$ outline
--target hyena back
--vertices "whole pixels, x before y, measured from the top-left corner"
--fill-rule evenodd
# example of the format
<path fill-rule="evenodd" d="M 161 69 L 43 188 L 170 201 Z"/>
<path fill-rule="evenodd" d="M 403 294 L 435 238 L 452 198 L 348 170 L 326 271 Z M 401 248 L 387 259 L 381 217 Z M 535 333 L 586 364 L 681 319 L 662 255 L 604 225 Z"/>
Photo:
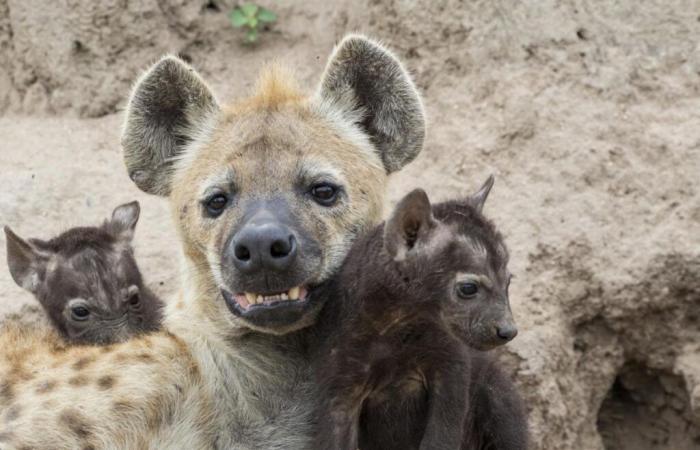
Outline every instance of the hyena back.
<path fill-rule="evenodd" d="M 182 288 L 177 298 L 166 306 L 164 322 L 166 331 L 100 350 L 82 347 L 63 351 L 52 349 L 52 340 L 33 332 L 19 336 L 16 329 L 0 334 L 0 445 L 10 448 L 58 448 L 65 441 L 65 448 L 196 448 L 277 449 L 308 448 L 311 438 L 314 390 L 303 329 L 313 322 L 322 305 L 313 290 L 338 268 L 354 237 L 380 220 L 386 176 L 412 160 L 422 148 L 425 127 L 421 102 L 409 76 L 391 52 L 361 36 L 348 36 L 335 48 L 315 95 L 304 96 L 285 72 L 271 67 L 265 71 L 254 96 L 232 106 L 220 107 L 208 87 L 191 67 L 174 57 L 165 57 L 145 73 L 137 83 L 129 103 L 122 141 L 127 169 L 137 186 L 148 193 L 168 196 L 182 248 Z M 113 381 L 100 383 L 101 374 L 113 375 Z M 25 349 L 20 356 L 10 350 L 20 345 Z"/>

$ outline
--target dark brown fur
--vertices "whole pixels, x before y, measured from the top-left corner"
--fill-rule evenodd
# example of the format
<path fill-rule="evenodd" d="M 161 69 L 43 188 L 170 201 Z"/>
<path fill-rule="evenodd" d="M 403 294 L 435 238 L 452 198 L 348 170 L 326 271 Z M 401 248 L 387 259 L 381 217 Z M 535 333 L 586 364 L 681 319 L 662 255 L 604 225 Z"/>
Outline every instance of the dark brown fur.
<path fill-rule="evenodd" d="M 507 269 L 508 255 L 501 236 L 480 212 L 492 183 L 490 178 L 483 189 L 466 201 L 441 203 L 432 207 L 423 191 L 416 190 L 402 200 L 388 222 L 358 240 L 352 248 L 338 276 L 319 293 L 329 298 L 318 327 L 323 348 L 317 356 L 317 372 L 322 390 L 318 421 L 318 449 L 500 449 L 525 449 L 527 441 L 526 417 L 515 388 L 487 355 L 477 349 L 488 349 L 503 344 L 514 337 L 516 332 L 510 311 L 507 293 L 510 275 Z"/>
<path fill-rule="evenodd" d="M 131 241 L 139 213 L 138 202 L 118 206 L 114 211 L 112 218 L 99 227 L 75 227 L 48 241 L 32 239 L 26 242 L 6 227 L 8 263 L 13 279 L 21 286 L 33 293 L 46 312 L 52 324 L 69 342 L 85 344 L 107 344 L 124 340 L 139 333 L 155 330 L 160 327 L 162 302 L 144 284 L 134 257 Z M 91 363 L 83 360 L 76 362 L 76 370 Z"/>

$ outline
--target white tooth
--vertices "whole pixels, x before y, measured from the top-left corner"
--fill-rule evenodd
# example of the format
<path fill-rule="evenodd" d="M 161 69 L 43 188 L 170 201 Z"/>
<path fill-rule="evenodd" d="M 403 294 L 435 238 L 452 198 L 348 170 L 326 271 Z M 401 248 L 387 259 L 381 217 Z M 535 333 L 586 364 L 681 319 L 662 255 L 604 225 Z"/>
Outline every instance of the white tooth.
<path fill-rule="evenodd" d="M 259 304 L 263 303 L 264 300 L 262 295 L 258 295 L 256 300 L 257 304 Z"/>
<path fill-rule="evenodd" d="M 287 300 L 289 299 L 287 293 L 282 293 L 281 295 L 281 299 L 286 301 Z"/>
<path fill-rule="evenodd" d="M 299 297 L 300 289 L 298 286 L 290 289 L 288 292 L 289 299 L 293 300 L 297 300 Z"/>
<path fill-rule="evenodd" d="M 245 294 L 247 300 L 249 304 L 255 304 L 255 300 L 256 298 L 255 294 L 247 292 Z"/>

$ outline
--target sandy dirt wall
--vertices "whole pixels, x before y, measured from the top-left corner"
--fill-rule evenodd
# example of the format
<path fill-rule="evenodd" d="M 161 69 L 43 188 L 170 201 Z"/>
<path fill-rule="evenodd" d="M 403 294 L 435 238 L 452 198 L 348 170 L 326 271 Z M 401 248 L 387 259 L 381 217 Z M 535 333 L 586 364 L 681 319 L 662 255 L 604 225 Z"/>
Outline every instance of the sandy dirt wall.
<path fill-rule="evenodd" d="M 159 293 L 169 295 L 177 286 L 177 268 L 172 262 L 178 251 L 165 201 L 142 194 L 126 178 L 119 149 L 120 112 L 131 82 L 139 71 L 166 51 L 180 53 L 204 74 L 222 101 L 244 96 L 264 61 L 275 58 L 295 68 L 303 85 L 313 90 L 332 44 L 347 31 L 360 30 L 381 38 L 407 63 L 423 93 L 430 123 L 426 148 L 419 158 L 390 182 L 389 204 L 415 186 L 423 186 L 435 200 L 465 195 L 492 172 L 498 179 L 486 209 L 506 234 L 512 255 L 512 305 L 522 333 L 500 353 L 527 401 L 535 449 L 700 449 L 700 5 L 700 1 L 455 1 L 262 2 L 280 14 L 280 20 L 254 49 L 241 45 L 241 35 L 227 24 L 226 13 L 234 2 L 62 1 L 48 9 L 39 1 L 0 0 L 0 126 L 0 220 L 25 235 L 46 236 L 73 225 L 100 222 L 118 203 L 139 198 L 144 208 L 136 239 L 137 254 L 146 277 Z M 0 270 L 0 312 L 11 312 L 32 301 L 12 281 L 7 270 Z M 0 260 L 5 260 L 4 237 L 0 237 Z"/>

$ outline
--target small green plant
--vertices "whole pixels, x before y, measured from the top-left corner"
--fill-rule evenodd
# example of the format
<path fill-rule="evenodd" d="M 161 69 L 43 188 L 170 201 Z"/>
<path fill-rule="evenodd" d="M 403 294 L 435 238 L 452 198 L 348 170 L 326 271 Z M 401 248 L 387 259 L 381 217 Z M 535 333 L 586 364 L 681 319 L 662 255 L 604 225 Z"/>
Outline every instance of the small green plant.
<path fill-rule="evenodd" d="M 260 29 L 266 24 L 273 23 L 277 20 L 277 15 L 273 12 L 267 9 L 252 3 L 245 3 L 232 10 L 230 14 L 230 21 L 235 28 L 246 28 L 246 33 L 245 42 L 251 44 L 257 42 Z"/>

